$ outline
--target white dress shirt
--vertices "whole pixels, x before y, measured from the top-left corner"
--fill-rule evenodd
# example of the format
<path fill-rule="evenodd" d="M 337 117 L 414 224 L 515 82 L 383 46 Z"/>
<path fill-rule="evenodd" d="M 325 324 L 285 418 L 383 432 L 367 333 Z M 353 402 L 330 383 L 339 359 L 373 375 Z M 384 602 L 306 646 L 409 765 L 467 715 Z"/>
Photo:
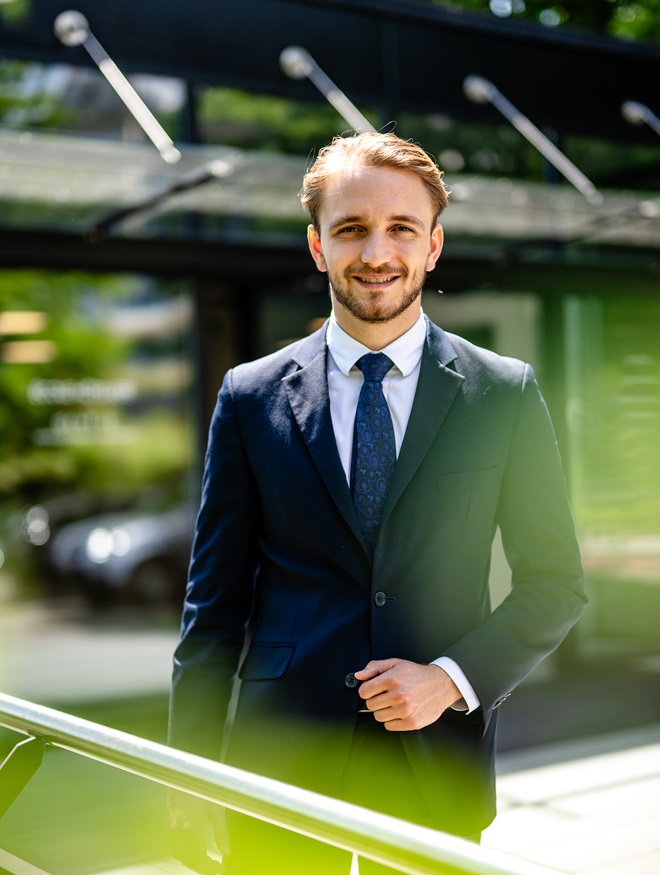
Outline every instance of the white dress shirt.
<path fill-rule="evenodd" d="M 336 442 L 343 468 L 349 483 L 350 478 L 354 425 L 358 399 L 363 382 L 363 374 L 355 364 L 362 355 L 373 351 L 347 334 L 337 323 L 333 312 L 330 318 L 327 334 L 329 352 L 327 365 L 330 408 Z M 394 429 L 397 458 L 400 451 L 413 404 L 418 381 L 426 335 L 426 322 L 422 312 L 420 317 L 408 331 L 379 352 L 385 353 L 395 363 L 383 380 L 383 392 L 389 407 Z M 471 712 L 480 706 L 479 699 L 464 673 L 455 661 L 448 657 L 440 657 L 432 662 L 445 670 L 457 686 L 464 699 L 453 706 L 455 710 Z"/>

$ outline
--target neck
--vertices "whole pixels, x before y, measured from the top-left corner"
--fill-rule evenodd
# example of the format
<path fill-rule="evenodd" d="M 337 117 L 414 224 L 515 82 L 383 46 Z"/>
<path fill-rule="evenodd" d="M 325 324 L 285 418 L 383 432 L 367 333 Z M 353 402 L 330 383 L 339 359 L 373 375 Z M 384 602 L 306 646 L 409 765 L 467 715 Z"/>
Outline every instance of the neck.
<path fill-rule="evenodd" d="M 383 322 L 366 322 L 357 318 L 338 302 L 334 300 L 333 305 L 334 314 L 338 325 L 350 336 L 361 343 L 369 349 L 376 352 L 381 350 L 407 332 L 418 320 L 421 310 L 420 306 L 412 306 L 394 319 Z"/>

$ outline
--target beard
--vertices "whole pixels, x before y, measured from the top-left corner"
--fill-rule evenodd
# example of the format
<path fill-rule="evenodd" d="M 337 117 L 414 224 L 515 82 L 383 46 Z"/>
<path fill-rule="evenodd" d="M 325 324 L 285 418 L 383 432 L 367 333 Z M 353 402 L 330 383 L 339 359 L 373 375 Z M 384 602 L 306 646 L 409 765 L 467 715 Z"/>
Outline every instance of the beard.
<path fill-rule="evenodd" d="M 328 270 L 331 296 L 357 319 L 363 322 L 372 324 L 389 322 L 395 319 L 403 313 L 421 297 L 426 277 L 426 271 L 414 271 L 409 283 L 405 283 L 403 290 L 393 299 L 385 292 L 379 290 L 370 293 L 368 289 L 363 289 L 359 297 L 350 289 L 348 279 L 355 273 L 370 277 L 389 276 L 396 272 L 403 280 L 408 280 L 409 274 L 408 269 L 400 267 L 395 270 L 389 268 L 374 272 L 366 272 L 362 267 L 358 272 L 349 267 L 341 277 L 336 271 Z"/>

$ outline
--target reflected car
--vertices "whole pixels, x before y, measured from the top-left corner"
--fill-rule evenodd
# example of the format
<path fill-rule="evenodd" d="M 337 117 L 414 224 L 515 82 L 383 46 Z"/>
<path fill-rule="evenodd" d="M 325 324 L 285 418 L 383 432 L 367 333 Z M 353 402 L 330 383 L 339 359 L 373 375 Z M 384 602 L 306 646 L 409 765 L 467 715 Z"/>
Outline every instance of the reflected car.
<path fill-rule="evenodd" d="M 69 594 L 76 589 L 69 577 L 63 578 L 52 563 L 50 554 L 52 542 L 61 529 L 74 523 L 105 514 L 127 512 L 137 507 L 143 496 L 132 493 L 106 495 L 87 491 L 64 493 L 25 508 L 13 518 L 13 537 L 28 545 L 28 560 L 36 578 L 50 597 L 55 597 Z"/>
<path fill-rule="evenodd" d="M 61 579 L 78 584 L 91 603 L 100 604 L 123 601 L 136 602 L 152 602 L 180 600 L 184 593 L 195 519 L 195 507 L 191 502 L 165 511 L 148 513 L 141 511 L 107 513 L 63 526 L 51 539 L 49 554 L 50 562 Z"/>

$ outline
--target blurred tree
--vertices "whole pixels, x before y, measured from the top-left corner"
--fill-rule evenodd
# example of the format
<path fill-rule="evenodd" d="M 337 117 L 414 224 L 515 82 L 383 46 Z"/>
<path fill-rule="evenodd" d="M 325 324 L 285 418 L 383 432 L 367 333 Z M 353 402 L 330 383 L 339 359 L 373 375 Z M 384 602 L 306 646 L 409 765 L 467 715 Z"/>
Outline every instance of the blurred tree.
<path fill-rule="evenodd" d="M 67 447 L 46 447 L 33 444 L 33 436 L 36 430 L 47 427 L 51 412 L 50 407 L 30 404 L 28 389 L 31 381 L 56 374 L 59 379 L 78 379 L 101 376 L 108 361 L 118 354 L 120 344 L 99 326 L 95 327 L 85 323 L 72 302 L 71 276 L 27 271 L 8 271 L 0 273 L 0 312 L 10 313 L 15 311 L 42 312 L 48 315 L 46 326 L 38 335 L 39 342 L 51 342 L 58 358 L 57 365 L 34 362 L 11 363 L 9 351 L 12 344 L 24 339 L 35 339 L 34 335 L 0 336 L 0 351 L 4 361 L 0 374 L 0 494 L 29 493 L 33 486 L 46 486 L 75 481 L 77 470 L 75 459 Z"/>
<path fill-rule="evenodd" d="M 42 65 L 24 61 L 3 60 L 0 64 L 0 124 L 12 127 L 56 128 L 66 124 L 71 116 L 71 110 L 63 106 L 62 102 L 50 93 L 44 83 L 45 75 L 48 68 Z M 0 11 L 4 8 L 0 0 Z"/>
<path fill-rule="evenodd" d="M 173 402 L 185 389 L 185 365 L 169 365 L 184 354 L 182 348 L 150 351 L 148 343 L 139 337 L 128 337 L 111 329 L 109 315 L 113 307 L 138 293 L 141 285 L 130 275 L 89 276 L 82 274 L 16 270 L 0 272 L 0 314 L 19 311 L 45 314 L 45 327 L 37 333 L 0 335 L 0 492 L 0 498 L 10 496 L 19 502 L 44 498 L 63 489 L 116 490 L 137 490 L 159 479 L 185 471 L 191 460 L 191 431 L 183 415 L 183 403 Z M 86 381 L 128 381 L 137 387 L 140 402 L 138 412 L 127 412 L 121 403 L 78 399 L 63 403 L 38 397 L 33 388 L 40 383 L 79 386 Z M 50 344 L 52 356 L 40 361 L 20 360 L 15 357 L 16 341 L 37 341 Z M 116 439 L 105 432 L 118 430 Z M 184 385 L 169 385 L 176 379 Z M 166 288 L 161 297 L 168 299 Z"/>
<path fill-rule="evenodd" d="M 455 6 L 474 11 L 490 12 L 500 18 L 518 18 L 535 20 L 548 27 L 570 26 L 628 39 L 652 42 L 660 40 L 660 0 L 591 0 L 563 0 L 559 3 L 553 3 L 548 0 L 420 0 L 437 5 Z"/>
<path fill-rule="evenodd" d="M 220 87 L 207 87 L 200 91 L 198 103 L 198 122 L 205 141 L 246 148 L 279 152 L 304 153 L 327 142 L 335 135 L 343 132 L 348 126 L 333 107 L 326 103 L 314 103 L 249 93 L 235 89 Z M 373 124 L 378 125 L 377 113 L 361 108 Z"/>
<path fill-rule="evenodd" d="M 0 4 L 0 19 L 4 20 L 8 26 L 18 23 L 25 19 L 29 15 L 31 8 L 31 0 L 3 0 Z"/>

